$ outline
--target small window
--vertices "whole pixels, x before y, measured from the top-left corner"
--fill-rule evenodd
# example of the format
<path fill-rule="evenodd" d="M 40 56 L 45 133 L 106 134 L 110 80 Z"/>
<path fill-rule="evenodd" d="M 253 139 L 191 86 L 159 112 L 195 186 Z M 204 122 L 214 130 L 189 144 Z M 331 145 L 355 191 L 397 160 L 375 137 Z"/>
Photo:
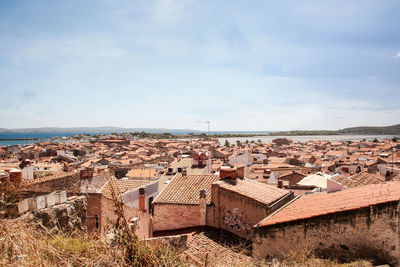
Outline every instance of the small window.
<path fill-rule="evenodd" d="M 99 227 L 99 224 L 98 215 L 95 215 L 95 217 L 96 229 L 100 228 Z"/>
<path fill-rule="evenodd" d="M 150 197 L 148 200 L 148 208 L 149 214 L 152 214 L 153 216 L 153 208 L 152 207 L 153 197 Z"/>

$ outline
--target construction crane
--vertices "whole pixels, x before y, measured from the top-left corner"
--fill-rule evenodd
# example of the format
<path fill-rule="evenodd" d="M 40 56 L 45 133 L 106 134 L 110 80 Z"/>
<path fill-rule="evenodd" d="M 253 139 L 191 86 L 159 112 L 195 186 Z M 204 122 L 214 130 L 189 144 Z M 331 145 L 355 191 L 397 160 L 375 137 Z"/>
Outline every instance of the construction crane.
<path fill-rule="evenodd" d="M 208 136 L 210 133 L 210 121 L 197 121 L 197 123 L 207 123 L 208 127 Z"/>

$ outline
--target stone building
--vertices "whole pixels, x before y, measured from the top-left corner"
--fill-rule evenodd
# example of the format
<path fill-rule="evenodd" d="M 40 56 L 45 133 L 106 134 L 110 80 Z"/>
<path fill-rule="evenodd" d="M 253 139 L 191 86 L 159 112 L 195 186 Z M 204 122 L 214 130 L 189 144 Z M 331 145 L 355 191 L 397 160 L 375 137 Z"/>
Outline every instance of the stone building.
<path fill-rule="evenodd" d="M 220 175 L 220 180 L 212 184 L 211 201 L 211 205 L 207 206 L 207 226 L 211 226 L 219 229 L 223 229 L 244 238 L 250 238 L 252 234 L 252 226 L 259 222 L 267 216 L 287 203 L 295 197 L 292 192 L 252 180 L 243 177 L 243 173 L 239 169 L 233 168 L 221 168 Z"/>
<path fill-rule="evenodd" d="M 291 171 L 291 172 L 284 174 L 283 174 L 277 179 L 283 181 L 287 181 L 288 185 L 295 185 L 305 177 L 307 176 L 299 172 L 295 171 Z"/>
<path fill-rule="evenodd" d="M 114 226 L 118 216 L 115 212 L 115 204 L 112 199 L 108 198 L 104 196 L 100 193 L 86 193 L 87 199 L 87 218 L 86 225 L 89 232 L 96 231 L 101 233 L 105 233 Z M 143 203 L 140 209 L 135 209 L 124 204 L 124 215 L 127 220 L 130 221 L 133 219 L 137 222 L 137 226 L 135 232 L 139 239 L 143 239 L 147 238 L 152 237 L 152 219 L 151 215 L 147 213 L 145 209 L 144 198 L 140 199 Z"/>
<path fill-rule="evenodd" d="M 205 226 L 206 220 L 206 205 L 210 204 L 211 200 L 211 184 L 219 179 L 219 175 L 199 175 L 187 174 L 184 172 L 176 175 L 175 177 L 154 201 L 153 213 L 154 217 L 154 230 L 155 232 L 181 229 L 194 227 Z"/>
<path fill-rule="evenodd" d="M 187 228 L 202 227 L 206 226 L 226 230 L 238 236 L 245 238 L 250 238 L 252 234 L 252 226 L 260 221 L 273 212 L 281 207 L 294 198 L 293 192 L 271 186 L 248 179 L 244 178 L 244 167 L 241 168 L 221 168 L 219 175 L 192 175 L 183 173 L 176 176 L 158 197 L 154 202 L 154 231 L 162 235 L 162 231 L 181 230 Z"/>
<path fill-rule="evenodd" d="M 109 181 L 101 188 L 100 192 L 107 198 L 112 199 L 112 190 L 116 195 L 120 194 L 121 199 L 125 205 L 135 209 L 139 209 L 140 188 L 144 189 L 145 200 L 144 204 L 145 206 L 145 210 L 149 213 L 151 213 L 151 205 L 153 201 L 158 194 L 158 186 L 159 182 L 157 181 L 139 179 L 125 180 L 118 180 L 113 178 Z"/>
<path fill-rule="evenodd" d="M 383 264 L 388 263 L 396 266 L 400 265 L 400 212 L 400 182 L 390 182 L 382 184 L 375 184 L 357 187 L 334 193 L 326 194 L 322 193 L 310 195 L 296 199 L 284 207 L 263 220 L 254 227 L 253 250 L 253 257 L 260 259 L 273 256 L 282 257 L 289 251 L 311 250 L 318 256 L 346 261 L 359 258 L 370 259 L 376 264 Z"/>

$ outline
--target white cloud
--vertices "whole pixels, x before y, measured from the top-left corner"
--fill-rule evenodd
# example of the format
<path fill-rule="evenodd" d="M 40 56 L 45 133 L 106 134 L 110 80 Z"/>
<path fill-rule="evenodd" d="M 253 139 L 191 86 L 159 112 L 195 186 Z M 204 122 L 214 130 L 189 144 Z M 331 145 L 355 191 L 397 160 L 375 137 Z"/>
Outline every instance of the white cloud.
<path fill-rule="evenodd" d="M 400 58 L 400 50 L 394 57 L 396 58 Z"/>
<path fill-rule="evenodd" d="M 52 38 L 33 41 L 30 45 L 20 50 L 17 50 L 14 56 L 14 62 L 21 63 L 26 61 L 31 63 L 40 62 L 47 62 L 51 60 L 58 60 L 68 58 L 81 59 L 86 59 L 90 58 L 94 59 L 98 58 L 105 59 L 116 59 L 127 55 L 126 51 L 118 46 L 114 41 L 106 38 L 92 37 L 87 37 L 77 36 L 79 37 L 67 38 Z"/>
<path fill-rule="evenodd" d="M 154 2 L 153 13 L 153 19 L 158 22 L 162 24 L 175 24 L 179 22 L 183 19 L 184 13 L 184 9 L 189 5 L 191 1 L 164 0 L 158 0 Z"/>

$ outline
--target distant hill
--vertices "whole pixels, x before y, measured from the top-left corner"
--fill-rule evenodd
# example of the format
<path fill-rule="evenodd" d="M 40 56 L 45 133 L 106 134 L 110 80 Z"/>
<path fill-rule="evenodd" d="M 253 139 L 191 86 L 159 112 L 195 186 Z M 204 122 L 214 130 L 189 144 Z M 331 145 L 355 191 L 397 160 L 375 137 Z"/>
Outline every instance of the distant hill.
<path fill-rule="evenodd" d="M 193 130 L 185 129 L 175 129 L 153 128 L 127 128 L 108 126 L 104 126 L 100 127 L 70 127 L 66 128 L 60 127 L 50 127 L 32 128 L 28 128 L 8 129 L 0 128 L 0 132 L 6 132 L 13 133 L 11 132 L 26 133 L 115 133 L 138 132 L 159 133 L 172 132 L 178 134 L 184 134 L 189 132 L 193 132 Z"/>
<path fill-rule="evenodd" d="M 116 133 L 139 132 L 144 132 L 154 134 L 170 133 L 176 135 L 182 135 L 191 133 L 198 134 L 204 133 L 207 131 L 202 131 L 190 129 L 177 129 L 155 128 L 128 128 L 109 126 L 103 126 L 101 127 L 68 127 L 70 128 L 54 127 L 28 128 L 8 129 L 0 128 L 0 133 L 62 133 L 83 134 Z M 250 132 L 248 131 L 210 131 L 210 134 L 224 135 L 225 134 L 230 135 L 234 134 L 241 135 L 265 135 L 276 136 L 280 135 L 287 136 L 327 135 L 400 135 L 400 124 L 383 127 L 372 127 L 368 126 L 354 127 L 331 131 L 332 130 L 316 130 L 312 131 L 308 130 L 282 131 L 254 131 Z"/>
<path fill-rule="evenodd" d="M 356 127 L 346 128 L 338 131 L 339 134 L 347 134 L 368 135 L 400 135 L 400 124 L 397 124 L 397 125 L 381 127 L 374 127 L 366 126 Z"/>
<path fill-rule="evenodd" d="M 0 128 L 0 133 L 65 133 L 80 134 L 84 134 L 117 133 L 143 132 L 154 134 L 170 133 L 176 135 L 183 135 L 191 133 L 196 134 L 200 134 L 208 132 L 204 130 L 182 129 L 153 128 L 128 128 L 108 126 L 103 126 L 101 127 L 71 127 L 67 128 L 57 127 L 26 128 L 10 129 Z M 270 133 L 270 131 L 210 131 L 210 135 L 219 134 L 217 135 L 230 134 L 237 134 L 258 135 Z"/>

